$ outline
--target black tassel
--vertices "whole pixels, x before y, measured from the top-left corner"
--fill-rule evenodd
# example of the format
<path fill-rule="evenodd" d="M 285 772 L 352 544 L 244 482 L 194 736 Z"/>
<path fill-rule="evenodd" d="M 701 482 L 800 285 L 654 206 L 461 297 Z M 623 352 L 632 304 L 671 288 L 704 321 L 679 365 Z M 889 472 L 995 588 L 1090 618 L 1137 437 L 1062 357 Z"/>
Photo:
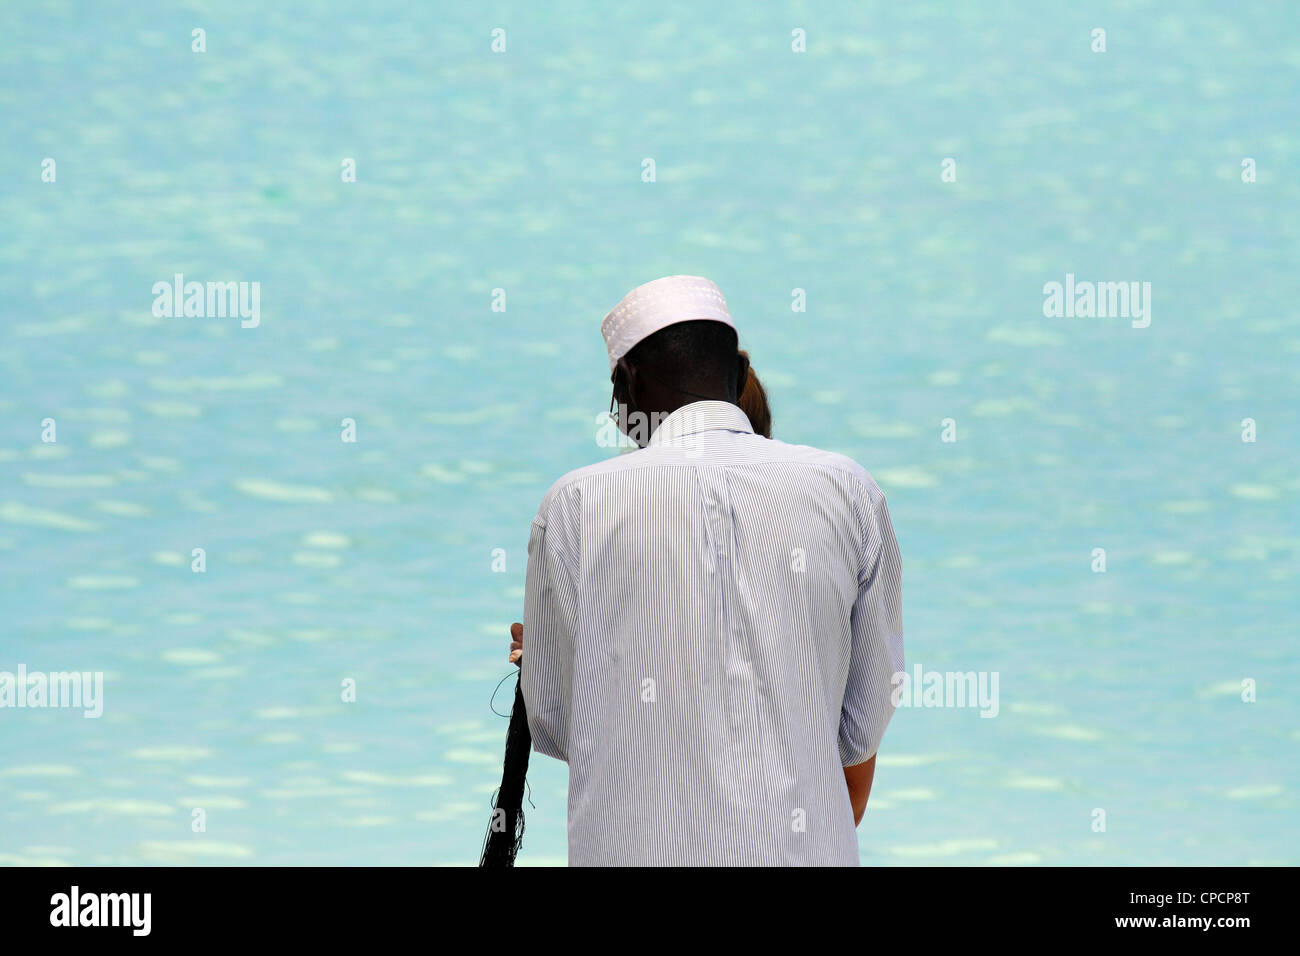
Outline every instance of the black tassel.
<path fill-rule="evenodd" d="M 512 867 L 521 846 L 524 830 L 523 803 L 526 777 L 531 749 L 531 738 L 520 680 L 517 684 L 507 735 L 501 783 L 495 798 L 493 814 L 485 840 L 480 863 L 480 867 Z"/>

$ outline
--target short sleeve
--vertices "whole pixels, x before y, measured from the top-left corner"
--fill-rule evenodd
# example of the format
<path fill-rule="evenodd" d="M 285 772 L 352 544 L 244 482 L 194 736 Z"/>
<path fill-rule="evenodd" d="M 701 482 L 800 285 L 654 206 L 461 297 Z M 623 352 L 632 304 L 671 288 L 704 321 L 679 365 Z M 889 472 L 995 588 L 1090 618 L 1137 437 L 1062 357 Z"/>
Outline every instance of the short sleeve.
<path fill-rule="evenodd" d="M 838 742 L 842 766 L 854 766 L 865 762 L 875 755 L 895 708 L 891 697 L 893 676 L 904 668 L 901 610 L 901 569 L 899 551 L 883 494 L 873 486 L 874 495 L 863 489 L 864 535 L 863 547 L 866 553 L 857 597 L 851 613 L 851 651 L 848 675 L 842 703 Z"/>
<path fill-rule="evenodd" d="M 559 529 L 551 529 L 541 515 L 532 525 L 528 550 L 523 628 L 523 654 L 520 679 L 534 748 L 539 752 L 567 762 L 569 725 L 572 702 L 573 644 L 577 618 L 577 594 L 573 570 L 555 543 L 562 538 Z"/>

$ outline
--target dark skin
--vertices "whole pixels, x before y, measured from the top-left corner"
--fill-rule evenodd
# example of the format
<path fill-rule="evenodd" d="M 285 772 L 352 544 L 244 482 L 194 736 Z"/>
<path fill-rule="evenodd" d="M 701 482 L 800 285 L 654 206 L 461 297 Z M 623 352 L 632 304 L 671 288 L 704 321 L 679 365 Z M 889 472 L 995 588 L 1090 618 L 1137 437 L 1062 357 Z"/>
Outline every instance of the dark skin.
<path fill-rule="evenodd" d="M 695 401 L 712 400 L 736 404 L 744 387 L 749 367 L 748 356 L 739 353 L 733 375 L 696 374 L 683 376 L 670 374 L 660 369 L 641 367 L 624 357 L 619 359 L 611 376 L 614 400 L 618 405 L 618 425 L 626 435 L 629 430 L 628 418 L 639 413 L 646 417 L 649 429 L 643 437 L 648 437 L 667 414 Z M 843 768 L 855 822 L 860 824 L 868 799 L 874 774 L 875 756 L 856 766 Z M 511 625 L 510 662 L 518 664 L 523 656 L 523 625 L 517 622 Z"/>
<path fill-rule="evenodd" d="M 659 369 L 642 367 L 628 361 L 626 356 L 619 359 L 611 376 L 614 399 L 619 407 L 619 427 L 626 435 L 629 431 L 624 409 L 628 416 L 639 413 L 647 418 L 649 427 L 645 437 L 649 436 L 662 418 L 681 407 L 696 401 L 707 400 L 723 401 L 735 404 L 744 387 L 749 367 L 748 356 L 737 354 L 733 374 L 724 376 L 698 372 L 691 374 L 671 374 Z"/>
<path fill-rule="evenodd" d="M 857 765 L 843 768 L 855 820 L 855 825 L 860 823 L 865 811 L 873 779 L 876 758 L 874 754 L 869 760 Z"/>

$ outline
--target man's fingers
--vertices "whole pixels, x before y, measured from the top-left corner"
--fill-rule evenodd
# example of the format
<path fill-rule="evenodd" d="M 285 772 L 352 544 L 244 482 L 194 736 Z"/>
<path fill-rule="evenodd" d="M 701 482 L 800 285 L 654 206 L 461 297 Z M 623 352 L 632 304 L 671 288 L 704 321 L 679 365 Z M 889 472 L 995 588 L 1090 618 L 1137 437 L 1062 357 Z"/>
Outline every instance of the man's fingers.
<path fill-rule="evenodd" d="M 522 657 L 523 626 L 520 622 L 516 622 L 511 625 L 510 631 L 512 640 L 510 647 L 509 662 L 518 664 Z"/>
<path fill-rule="evenodd" d="M 510 631 L 512 640 L 510 647 L 509 662 L 518 664 L 521 659 L 522 651 L 523 627 L 521 623 L 516 622 L 511 625 Z"/>

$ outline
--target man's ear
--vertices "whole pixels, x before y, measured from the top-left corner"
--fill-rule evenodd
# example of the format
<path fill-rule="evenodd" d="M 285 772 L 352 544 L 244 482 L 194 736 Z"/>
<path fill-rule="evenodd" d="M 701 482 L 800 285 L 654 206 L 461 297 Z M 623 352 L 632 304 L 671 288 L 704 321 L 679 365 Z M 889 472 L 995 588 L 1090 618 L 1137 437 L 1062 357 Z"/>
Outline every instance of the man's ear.
<path fill-rule="evenodd" d="M 748 356 L 743 352 L 739 352 L 737 356 L 737 369 L 736 390 L 737 400 L 742 395 L 747 381 L 748 374 L 750 363 Z"/>

